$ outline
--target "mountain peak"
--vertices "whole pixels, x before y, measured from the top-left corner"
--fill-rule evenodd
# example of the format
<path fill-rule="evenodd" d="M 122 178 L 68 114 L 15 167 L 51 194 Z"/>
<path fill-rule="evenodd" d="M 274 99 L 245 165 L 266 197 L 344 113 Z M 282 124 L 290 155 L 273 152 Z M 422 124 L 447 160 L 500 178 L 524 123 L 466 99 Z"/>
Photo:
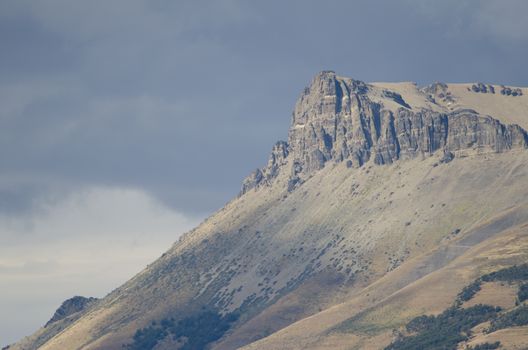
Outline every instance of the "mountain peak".
<path fill-rule="evenodd" d="M 483 92 L 482 85 L 473 89 L 471 84 L 439 84 L 424 90 L 411 83 L 366 83 L 327 72 L 317 73 L 296 103 L 287 140 L 275 143 L 267 163 L 245 180 L 241 194 L 180 239 L 173 247 L 139 274 L 97 302 L 77 297 L 65 302 L 48 325 L 17 344 L 11 349 L 81 349 L 91 350 L 200 348 L 225 349 L 316 349 L 366 347 L 382 348 L 402 332 L 408 319 L 446 309 L 467 283 L 502 266 L 524 263 L 528 260 L 528 187 L 527 132 L 507 121 L 527 118 L 526 89 L 520 95 Z M 508 282 L 502 290 L 512 308 L 516 299 Z M 497 283 L 484 288 L 502 288 Z M 453 99 L 444 101 L 439 94 Z M 483 300 L 476 294 L 474 302 Z"/>
<path fill-rule="evenodd" d="M 526 131 L 516 125 L 506 125 L 499 120 L 457 103 L 460 98 L 452 93 L 448 84 L 437 82 L 420 89 L 413 84 L 383 83 L 368 84 L 358 80 L 337 76 L 334 71 L 323 71 L 316 74 L 308 87 L 303 90 L 295 105 L 287 143 L 283 141 L 275 146 L 266 167 L 257 170 L 244 180 L 242 194 L 251 189 L 270 184 L 282 173 L 286 178 L 285 187 L 289 192 L 301 184 L 330 161 L 337 162 L 346 161 L 348 167 L 359 167 L 372 160 L 377 165 L 388 164 L 400 159 L 431 156 L 437 152 L 450 155 L 486 152 L 501 152 L 514 148 L 527 148 L 528 140 Z M 474 94 L 475 89 L 482 90 L 479 84 L 476 88 L 466 90 Z"/>
<path fill-rule="evenodd" d="M 59 321 L 84 310 L 95 303 L 99 299 L 91 297 L 75 296 L 71 298 L 64 301 L 61 305 L 55 312 L 52 318 L 46 323 L 45 327 L 46 327 L 55 322 Z"/>

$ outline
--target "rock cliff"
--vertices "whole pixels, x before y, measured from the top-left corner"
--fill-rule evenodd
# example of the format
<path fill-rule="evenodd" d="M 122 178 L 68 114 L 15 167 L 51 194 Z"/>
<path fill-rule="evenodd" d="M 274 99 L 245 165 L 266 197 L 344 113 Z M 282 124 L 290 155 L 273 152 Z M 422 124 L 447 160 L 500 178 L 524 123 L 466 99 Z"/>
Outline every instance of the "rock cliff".
<path fill-rule="evenodd" d="M 64 301 L 61 305 L 56 311 L 51 319 L 46 323 L 45 327 L 53 323 L 63 319 L 81 311 L 85 310 L 95 302 L 99 299 L 90 297 L 75 296 L 71 298 Z"/>
<path fill-rule="evenodd" d="M 309 87 L 305 88 L 295 106 L 287 143 L 282 141 L 275 145 L 266 167 L 256 170 L 243 182 L 242 193 L 259 186 L 271 184 L 274 178 L 282 171 L 288 172 L 290 180 L 287 187 L 291 190 L 330 161 L 339 162 L 346 161 L 348 167 L 359 167 L 370 161 L 379 165 L 392 163 L 396 160 L 430 156 L 439 150 L 449 156 L 471 152 L 501 152 L 515 148 L 526 148 L 528 143 L 527 132 L 517 125 L 506 125 L 489 116 L 482 115 L 471 109 L 460 109 L 452 111 L 415 108 L 408 104 L 401 95 L 393 91 L 348 78 L 339 77 L 333 71 L 323 71 L 314 77 Z M 447 84 L 438 83 L 424 90 L 424 99 L 428 98 L 427 93 L 436 93 L 446 98 Z"/>

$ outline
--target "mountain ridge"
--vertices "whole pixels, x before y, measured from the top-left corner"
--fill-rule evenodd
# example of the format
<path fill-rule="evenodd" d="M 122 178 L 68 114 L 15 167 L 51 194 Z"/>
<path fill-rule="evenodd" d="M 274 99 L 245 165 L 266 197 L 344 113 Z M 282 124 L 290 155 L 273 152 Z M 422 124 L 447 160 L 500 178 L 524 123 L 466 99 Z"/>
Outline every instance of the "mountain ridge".
<path fill-rule="evenodd" d="M 273 148 L 267 166 L 257 169 L 243 181 L 241 194 L 262 184 L 269 184 L 288 161 L 288 157 L 293 158 L 287 171 L 291 173 L 287 188 L 291 190 L 305 178 L 323 167 L 325 163 L 332 160 L 336 162 L 347 161 L 347 166 L 360 167 L 372 157 L 375 164 L 387 164 L 399 159 L 428 156 L 439 150 L 443 150 L 447 158 L 452 158 L 454 153 L 477 147 L 481 152 L 488 148 L 500 153 L 502 150 L 528 146 L 528 133 L 518 125 L 505 125 L 495 118 L 479 115 L 476 111 L 466 108 L 449 111 L 436 103 L 433 96 L 446 96 L 447 84 L 436 83 L 421 89 L 416 88 L 416 93 L 423 93 L 423 105 L 413 108 L 398 93 L 356 80 L 339 77 L 332 71 L 323 71 L 315 76 L 296 103 L 288 136 L 288 141 L 278 141 Z M 422 108 L 429 102 L 438 106 L 438 110 Z"/>
<path fill-rule="evenodd" d="M 486 104 L 466 106 L 469 97 L 452 93 L 446 98 L 450 83 L 424 92 L 405 83 L 388 90 L 387 83 L 367 84 L 326 71 L 317 74 L 296 103 L 288 140 L 274 146 L 267 165 L 244 180 L 241 193 L 197 227 L 186 234 L 162 256 L 133 278 L 112 292 L 70 323 L 45 329 L 14 345 L 12 349 L 117 349 L 132 342 L 135 333 L 154 322 L 173 317 L 176 322 L 194 317 L 204 308 L 211 308 L 222 314 L 237 312 L 241 316 L 223 337 L 210 346 L 214 349 L 227 349 L 264 344 L 294 349 L 300 338 L 283 339 L 283 335 L 307 320 L 318 320 L 318 315 L 349 301 L 356 308 L 341 315 L 352 317 L 356 311 L 372 306 L 394 293 L 435 273 L 434 269 L 416 281 L 392 280 L 403 271 L 415 269 L 415 262 L 441 246 L 456 247 L 456 241 L 467 239 L 482 223 L 497 224 L 505 213 L 516 212 L 516 226 L 528 222 L 527 204 L 528 160 L 526 131 L 519 126 L 506 125 L 505 120 L 528 121 L 528 108 L 521 117 L 513 111 L 522 110 L 528 94 L 514 96 L 476 92 L 464 86 L 462 93 L 472 97 L 500 99 L 522 106 L 509 108 L 514 114 L 486 116 L 477 110 L 493 110 Z M 497 225 L 491 238 L 467 243 L 469 248 L 487 244 L 511 227 Z M 318 330 L 312 329 L 311 334 L 320 338 L 308 342 L 315 348 L 328 337 L 323 323 Z M 175 348 L 182 345 L 165 336 L 154 349 Z M 395 287 L 376 289 L 376 300 L 367 296 L 383 278 Z M 464 276 L 449 289 L 456 295 Z"/>

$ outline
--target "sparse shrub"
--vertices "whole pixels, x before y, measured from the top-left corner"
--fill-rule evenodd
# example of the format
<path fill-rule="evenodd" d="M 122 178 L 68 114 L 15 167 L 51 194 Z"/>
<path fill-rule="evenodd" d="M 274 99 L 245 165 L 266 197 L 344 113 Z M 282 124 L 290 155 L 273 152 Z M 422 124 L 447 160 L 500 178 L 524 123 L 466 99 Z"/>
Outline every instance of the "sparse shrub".
<path fill-rule="evenodd" d="M 167 333 L 165 329 L 152 325 L 147 327 L 137 330 L 133 338 L 133 343 L 127 348 L 137 350 L 143 349 L 151 349 L 155 347 L 159 341 L 163 340 L 167 335 Z"/>
<path fill-rule="evenodd" d="M 528 305 L 523 305 L 513 310 L 502 315 L 493 320 L 491 324 L 490 331 L 492 332 L 497 330 L 511 327 L 528 325 Z"/>
<path fill-rule="evenodd" d="M 511 267 L 502 269 L 485 275 L 476 280 L 468 286 L 464 287 L 457 297 L 457 302 L 460 303 L 471 300 L 478 291 L 480 291 L 482 282 L 488 282 L 499 281 L 508 282 L 528 280 L 528 264 L 524 264 L 520 265 L 515 265 Z M 528 287 L 524 287 L 527 288 L 522 294 L 528 296 Z M 519 298 L 522 291 L 519 291 Z"/>
<path fill-rule="evenodd" d="M 435 317 L 433 316 L 423 315 L 415 318 L 410 321 L 406 326 L 407 331 L 410 332 L 419 332 L 424 330 L 428 328 L 435 322 Z"/>
<path fill-rule="evenodd" d="M 520 285 L 518 293 L 518 301 L 521 302 L 522 302 L 528 299 L 528 283 L 527 283 Z"/>
<path fill-rule="evenodd" d="M 467 286 L 463 288 L 463 289 L 458 295 L 457 299 L 460 303 L 471 300 L 475 295 L 479 291 L 481 290 L 481 281 L 482 280 L 478 279 L 474 281 L 474 282 Z"/>
<path fill-rule="evenodd" d="M 398 338 L 384 350 L 417 350 L 422 349 L 439 350 L 456 349 L 459 343 L 468 339 L 471 333 L 471 328 L 483 322 L 490 321 L 491 325 L 488 332 L 510 327 L 528 325 L 528 305 L 522 305 L 506 313 L 499 313 L 501 308 L 480 304 L 466 309 L 459 307 L 463 302 L 471 300 L 480 289 L 483 282 L 490 282 L 494 281 L 509 282 L 523 281 L 525 283 L 519 287 L 518 298 L 519 302 L 528 300 L 528 264 L 522 264 L 499 270 L 482 276 L 467 286 L 459 293 L 453 306 L 437 316 L 428 316 L 424 315 L 414 318 L 406 325 L 406 329 L 411 335 Z M 477 350 L 496 349 L 500 347 L 500 342 L 480 344 L 470 349 Z"/>
<path fill-rule="evenodd" d="M 482 280 L 487 282 L 492 281 L 503 281 L 510 282 L 520 280 L 528 280 L 528 264 L 524 264 L 520 265 L 515 265 L 511 267 L 499 270 L 488 274 L 481 277 Z"/>
<path fill-rule="evenodd" d="M 416 334 L 399 339 L 384 349 L 388 350 L 414 350 L 429 349 L 433 350 L 454 349 L 459 342 L 467 340 L 471 329 L 476 325 L 494 318 L 497 313 L 501 309 L 486 305 L 476 305 L 470 308 L 464 309 L 455 306 L 448 309 L 438 316 L 420 316 L 410 321 L 407 326 L 408 330 L 416 332 Z"/>

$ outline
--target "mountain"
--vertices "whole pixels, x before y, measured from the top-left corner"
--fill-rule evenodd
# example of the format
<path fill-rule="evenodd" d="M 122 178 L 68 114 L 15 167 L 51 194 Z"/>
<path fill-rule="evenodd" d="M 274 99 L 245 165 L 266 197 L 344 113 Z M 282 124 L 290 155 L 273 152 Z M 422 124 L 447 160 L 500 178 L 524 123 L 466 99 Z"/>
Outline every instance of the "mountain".
<path fill-rule="evenodd" d="M 490 273 L 528 262 L 528 89 L 488 84 L 435 84 L 421 88 L 412 83 L 365 83 L 324 71 L 316 75 L 295 104 L 288 140 L 275 143 L 267 164 L 244 179 L 240 194 L 173 245 L 165 254 L 119 288 L 74 315 L 51 323 L 8 349 L 18 349 L 198 349 L 206 347 L 216 349 L 381 349 L 413 335 L 406 331 L 415 317 L 453 310 L 464 316 L 464 304 L 456 302 L 464 288 Z M 487 310 L 486 322 L 497 322 L 509 312 L 524 312 L 520 300 L 512 304 L 525 282 L 521 279 L 482 282 L 473 300 L 486 300 L 495 306 L 508 305 L 501 311 Z M 528 342 L 528 327 L 517 324 L 488 333 L 466 330 L 464 342 L 472 346 L 493 340 L 512 347 Z M 443 323 L 441 317 L 426 320 Z"/>
<path fill-rule="evenodd" d="M 80 296 L 76 296 L 63 302 L 59 308 L 56 311 L 51 319 L 46 323 L 45 327 L 52 324 L 69 317 L 77 313 L 81 312 L 85 310 L 95 302 L 98 300 L 95 298 L 88 298 Z"/>

